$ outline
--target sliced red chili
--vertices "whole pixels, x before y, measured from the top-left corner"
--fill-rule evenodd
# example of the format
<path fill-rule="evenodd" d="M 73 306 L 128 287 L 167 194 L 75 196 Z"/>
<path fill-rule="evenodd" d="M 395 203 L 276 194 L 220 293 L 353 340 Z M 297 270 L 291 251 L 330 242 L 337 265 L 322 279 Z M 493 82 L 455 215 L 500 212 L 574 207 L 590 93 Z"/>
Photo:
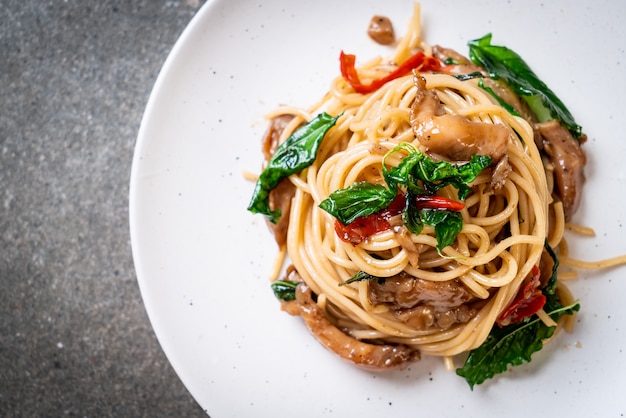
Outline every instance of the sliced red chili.
<path fill-rule="evenodd" d="M 377 214 L 373 214 L 366 217 L 358 218 L 349 224 L 344 226 L 339 220 L 335 220 L 335 231 L 339 238 L 344 241 L 354 245 L 358 245 L 371 235 L 390 229 L 390 225 L 388 221 Z"/>
<path fill-rule="evenodd" d="M 389 219 L 400 214 L 405 206 L 405 194 L 398 194 L 389 207 L 379 212 L 363 217 L 358 218 L 352 222 L 346 225 L 337 220 L 335 222 L 335 231 L 341 240 L 357 245 L 362 242 L 370 236 L 383 231 L 390 229 Z"/>
<path fill-rule="evenodd" d="M 403 76 L 415 69 L 422 71 L 438 71 L 441 67 L 441 63 L 435 57 L 427 56 L 421 51 L 420 51 L 410 57 L 396 68 L 393 72 L 384 77 L 374 80 L 368 84 L 362 84 L 355 66 L 356 60 L 356 56 L 352 54 L 346 54 L 341 50 L 340 57 L 340 69 L 343 77 L 354 89 L 357 93 L 366 94 L 375 91 L 381 87 L 386 83 L 392 80 Z"/>
<path fill-rule="evenodd" d="M 456 211 L 460 211 L 465 207 L 464 203 L 449 199 L 445 197 L 436 195 L 417 195 L 415 196 L 417 207 L 421 209 L 438 209 Z"/>
<path fill-rule="evenodd" d="M 532 279 L 519 291 L 514 300 L 501 314 L 498 318 L 497 323 L 500 327 L 520 322 L 524 319 L 533 315 L 543 308 L 546 302 L 546 298 L 539 288 L 540 284 L 540 270 L 538 266 L 533 266 L 532 271 Z"/>

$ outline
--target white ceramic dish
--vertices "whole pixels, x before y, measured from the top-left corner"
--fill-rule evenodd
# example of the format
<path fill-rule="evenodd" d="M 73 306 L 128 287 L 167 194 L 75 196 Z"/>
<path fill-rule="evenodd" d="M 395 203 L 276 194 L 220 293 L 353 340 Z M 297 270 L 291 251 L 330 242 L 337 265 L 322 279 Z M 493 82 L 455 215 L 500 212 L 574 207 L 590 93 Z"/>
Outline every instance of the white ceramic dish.
<path fill-rule="evenodd" d="M 401 372 L 374 374 L 353 368 L 322 348 L 308 333 L 300 320 L 281 312 L 267 281 L 276 248 L 261 216 L 246 212 L 253 185 L 242 178 L 242 171 L 260 168 L 260 137 L 265 128 L 264 113 L 279 104 L 307 106 L 321 96 L 338 70 L 338 56 L 341 49 L 363 58 L 390 52 L 369 40 L 364 32 L 372 14 L 390 16 L 399 34 L 403 34 L 412 8 L 409 0 L 342 2 L 330 0 L 293 1 L 287 0 L 215 0 L 207 3 L 184 31 L 160 73 L 141 124 L 132 171 L 130 206 L 132 246 L 139 284 L 151 322 L 169 360 L 196 400 L 213 418 L 255 416 L 271 417 L 380 416 L 625 416 L 626 412 L 623 391 L 626 373 L 626 312 L 622 297 L 626 292 L 625 270 L 585 271 L 571 286 L 583 306 L 573 335 L 562 333 L 531 361 L 471 391 L 463 379 L 445 371 L 441 360 L 428 358 Z M 626 118 L 626 55 L 624 51 L 626 3 L 606 1 L 421 1 L 424 39 L 466 52 L 466 42 L 492 31 L 495 43 L 516 49 L 565 102 L 590 138 L 585 146 L 589 159 L 584 200 L 575 220 L 597 229 L 596 238 L 570 238 L 573 254 L 581 258 L 594 259 L 626 253 L 624 196 L 626 140 L 622 123 Z"/>

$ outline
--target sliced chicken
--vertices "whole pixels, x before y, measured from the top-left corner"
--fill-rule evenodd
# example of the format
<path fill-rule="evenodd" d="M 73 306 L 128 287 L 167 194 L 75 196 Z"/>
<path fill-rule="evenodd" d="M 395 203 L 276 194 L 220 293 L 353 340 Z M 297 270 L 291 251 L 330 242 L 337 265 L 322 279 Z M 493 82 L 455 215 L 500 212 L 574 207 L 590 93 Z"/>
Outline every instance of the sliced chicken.
<path fill-rule="evenodd" d="M 363 342 L 346 334 L 330 322 L 322 310 L 313 299 L 312 291 L 306 284 L 302 283 L 296 287 L 296 299 L 289 302 L 283 302 L 283 309 L 293 315 L 301 315 L 308 329 L 318 339 L 322 345 L 342 358 L 349 361 L 362 368 L 375 371 L 395 369 L 403 369 L 410 363 L 420 359 L 420 352 L 405 345 L 374 344 Z"/>
<path fill-rule="evenodd" d="M 367 32 L 370 38 L 376 42 L 382 45 L 392 45 L 395 41 L 395 32 L 391 21 L 388 17 L 379 15 L 374 15 L 370 21 Z"/>
<path fill-rule="evenodd" d="M 411 308 L 424 303 L 437 308 L 446 308 L 457 307 L 471 300 L 473 296 L 463 285 L 458 282 L 453 280 L 437 282 L 416 278 L 405 273 L 401 273 L 395 276 L 387 278 L 383 281 L 372 280 L 369 284 L 369 292 L 368 296 L 372 304 L 376 305 L 383 303 L 389 304 L 392 308 Z"/>
<path fill-rule="evenodd" d="M 571 134 L 569 130 L 561 125 L 556 119 L 548 122 L 542 123 L 536 125 L 541 136 L 543 138 L 544 150 L 549 157 L 554 167 L 554 176 L 557 187 L 557 193 L 563 204 L 565 219 L 569 221 L 579 206 L 582 189 L 584 182 L 584 167 L 586 163 L 586 156 L 579 143 Z"/>
<path fill-rule="evenodd" d="M 452 161 L 469 161 L 473 155 L 486 155 L 491 157 L 494 162 L 498 162 L 506 153 L 509 139 L 511 135 L 510 129 L 504 125 L 478 122 L 474 122 L 463 116 L 446 114 L 436 92 L 426 88 L 426 81 L 423 76 L 416 75 L 414 79 L 417 90 L 416 97 L 411 109 L 411 124 L 414 132 L 419 141 L 431 153 Z"/>
<path fill-rule="evenodd" d="M 276 224 L 268 221 L 267 225 L 273 233 L 276 241 L 279 247 L 283 247 L 286 243 L 287 233 L 289 222 L 289 217 L 292 199 L 295 194 L 296 188 L 288 179 L 284 179 L 269 193 L 269 205 L 272 210 L 280 209 L 282 215 Z M 270 160 L 279 145 L 280 138 L 287 124 L 292 120 L 294 116 L 288 114 L 278 116 L 272 119 L 262 139 L 262 148 L 266 164 Z"/>
<path fill-rule="evenodd" d="M 474 64 L 466 57 L 454 50 L 449 48 L 445 48 L 439 45 L 434 45 L 432 48 L 432 52 L 433 56 L 445 64 L 446 64 L 450 74 L 469 74 L 478 72 L 486 75 L 485 70 L 481 67 Z M 448 61 L 452 61 L 452 63 L 448 63 Z"/>

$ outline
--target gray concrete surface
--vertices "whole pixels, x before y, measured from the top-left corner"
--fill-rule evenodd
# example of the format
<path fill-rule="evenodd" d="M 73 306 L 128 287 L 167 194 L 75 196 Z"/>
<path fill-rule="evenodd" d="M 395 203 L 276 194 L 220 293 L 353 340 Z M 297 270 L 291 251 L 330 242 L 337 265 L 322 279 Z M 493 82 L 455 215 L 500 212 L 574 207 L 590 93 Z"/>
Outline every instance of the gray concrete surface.
<path fill-rule="evenodd" d="M 146 314 L 136 280 L 128 233 L 128 192 L 132 155 L 141 116 L 159 70 L 179 35 L 204 2 L 197 0 L 116 0 L 94 1 L 64 0 L 0 0 L 0 416 L 33 417 L 92 417 L 113 416 L 184 417 L 205 415 L 181 383 L 161 351 Z"/>

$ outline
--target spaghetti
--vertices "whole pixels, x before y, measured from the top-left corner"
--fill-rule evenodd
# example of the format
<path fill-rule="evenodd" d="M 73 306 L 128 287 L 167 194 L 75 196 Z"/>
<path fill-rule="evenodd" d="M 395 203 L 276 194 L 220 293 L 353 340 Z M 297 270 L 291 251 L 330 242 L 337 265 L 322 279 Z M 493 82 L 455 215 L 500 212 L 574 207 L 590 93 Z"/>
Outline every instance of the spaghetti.
<path fill-rule="evenodd" d="M 420 11 L 417 3 L 406 34 L 388 62 L 379 57 L 354 68 L 355 57 L 342 54 L 342 76 L 336 77 L 326 95 L 310 109 L 278 108 L 268 118 L 283 118 L 281 126 L 268 134 L 266 154 L 271 169 L 277 145 L 296 140 L 305 141 L 303 129 L 319 136 L 314 158 L 305 167 L 284 176 L 282 187 L 288 203 L 282 206 L 283 240 L 277 237 L 282 253 L 291 263 L 285 280 L 275 282 L 294 291 L 283 306 L 288 312 L 302 315 L 313 333 L 329 348 L 359 365 L 381 369 L 404 365 L 421 354 L 444 357 L 450 366 L 452 356 L 477 349 L 490 339 L 491 332 L 533 321 L 551 337 L 558 320 L 571 316 L 579 307 L 565 286 L 556 276 L 557 256 L 569 216 L 563 204 L 574 205 L 559 195 L 554 162 L 539 140 L 532 120 L 506 107 L 491 88 L 486 88 L 487 72 L 479 66 L 479 75 L 466 72 L 472 65 L 451 52 L 447 60 L 440 59 L 445 50 L 432 47 L 421 40 Z M 343 215 L 373 196 L 386 202 L 379 210 L 363 208 L 347 220 Z M 453 173 L 452 177 L 416 177 L 426 166 Z M 465 171 L 476 155 L 485 157 L 470 176 Z M 350 340 L 334 344 L 328 330 L 339 331 Z M 485 371 L 485 377 L 468 377 L 468 370 L 460 372 L 472 385 L 494 375 Z M 342 211 L 340 193 L 347 195 L 359 192 Z M 402 71 L 410 59 L 418 59 L 407 71 Z M 351 347 L 352 354 L 341 354 L 346 344 Z M 380 358 L 363 359 L 373 353 L 376 349 Z M 254 194 L 265 193 L 259 182 Z M 278 203 L 269 203 L 275 216 Z M 276 267 L 276 278 L 283 262 L 282 257 Z M 325 122 L 313 115 L 327 115 Z M 588 266 L 565 258 L 574 265 Z M 615 259 L 611 265 L 625 262 Z"/>

